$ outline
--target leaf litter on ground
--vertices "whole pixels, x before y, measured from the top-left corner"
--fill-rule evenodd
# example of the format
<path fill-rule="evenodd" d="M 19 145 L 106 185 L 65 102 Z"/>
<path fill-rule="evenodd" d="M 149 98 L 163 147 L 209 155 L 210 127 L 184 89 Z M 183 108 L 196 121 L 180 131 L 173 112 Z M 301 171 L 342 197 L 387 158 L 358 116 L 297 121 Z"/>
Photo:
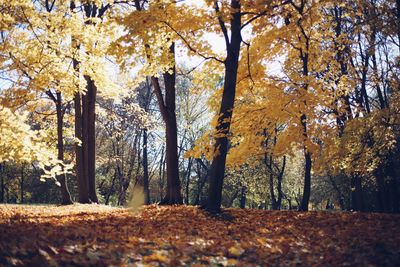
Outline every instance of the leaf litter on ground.
<path fill-rule="evenodd" d="M 224 209 L 225 216 L 212 216 L 198 207 L 190 206 L 145 206 L 134 212 L 130 209 L 91 204 L 91 205 L 76 204 L 67 206 L 58 206 L 0 205 L 0 266 L 244 266 L 400 266 L 400 216 L 374 213 L 322 212 L 267 211 L 251 209 Z"/>

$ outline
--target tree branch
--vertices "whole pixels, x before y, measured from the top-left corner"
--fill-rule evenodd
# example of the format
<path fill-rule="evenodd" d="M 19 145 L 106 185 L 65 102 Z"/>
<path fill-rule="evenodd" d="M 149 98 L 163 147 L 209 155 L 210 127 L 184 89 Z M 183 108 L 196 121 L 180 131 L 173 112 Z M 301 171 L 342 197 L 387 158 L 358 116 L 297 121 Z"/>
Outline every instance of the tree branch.
<path fill-rule="evenodd" d="M 179 36 L 179 37 L 185 44 L 189 50 L 195 53 L 201 57 L 205 60 L 207 60 L 212 59 L 224 64 L 225 62 L 218 58 L 213 56 L 207 56 L 198 51 L 192 47 L 188 41 L 184 38 L 184 36 L 175 29 L 169 23 L 165 21 L 160 21 L 163 23 L 168 26 L 171 30 Z"/>
<path fill-rule="evenodd" d="M 222 17 L 220 13 L 220 10 L 218 5 L 218 1 L 215 1 L 214 4 L 214 8 L 218 16 L 218 20 L 221 30 L 222 30 L 225 41 L 227 52 L 230 44 L 230 43 L 227 29 L 225 23 L 222 19 Z"/>
<path fill-rule="evenodd" d="M 164 99 L 161 88 L 159 82 L 158 78 L 154 77 L 151 77 L 152 86 L 153 86 L 156 97 L 159 104 L 161 114 L 164 119 L 165 122 L 166 120 L 168 115 L 167 113 L 167 109 L 165 104 Z"/>

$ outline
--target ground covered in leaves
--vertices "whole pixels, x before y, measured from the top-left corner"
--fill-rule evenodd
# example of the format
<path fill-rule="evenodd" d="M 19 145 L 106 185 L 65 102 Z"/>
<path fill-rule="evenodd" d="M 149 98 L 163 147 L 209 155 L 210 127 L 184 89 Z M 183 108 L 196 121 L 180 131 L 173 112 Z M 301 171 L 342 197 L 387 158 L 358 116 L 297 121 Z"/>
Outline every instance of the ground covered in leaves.
<path fill-rule="evenodd" d="M 300 212 L 227 209 L 222 216 L 212 216 L 196 207 L 182 206 L 169 207 L 147 206 L 134 213 L 130 209 L 114 208 L 98 205 L 41 206 L 0 205 L 0 266 L 123 266 L 127 265 L 148 266 L 274 266 L 400 266 L 400 216 L 383 214 L 320 212 L 298 213 Z"/>

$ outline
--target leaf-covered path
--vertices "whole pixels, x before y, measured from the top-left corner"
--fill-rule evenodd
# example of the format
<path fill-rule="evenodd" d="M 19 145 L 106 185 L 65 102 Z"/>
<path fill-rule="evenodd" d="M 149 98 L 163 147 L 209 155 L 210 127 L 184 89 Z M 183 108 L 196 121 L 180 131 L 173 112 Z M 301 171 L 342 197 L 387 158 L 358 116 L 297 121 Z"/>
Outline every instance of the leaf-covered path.
<path fill-rule="evenodd" d="M 118 266 L 147 264 L 151 266 L 206 266 L 213 265 L 234 266 L 276 266 L 355 266 L 395 266 L 400 264 L 400 216 L 381 214 L 320 212 L 298 213 L 300 212 L 227 209 L 222 217 L 212 217 L 196 207 L 181 206 L 171 207 L 148 206 L 135 213 L 127 209 L 106 207 L 101 205 L 38 206 L 0 205 L 0 266 L 24 265 L 29 266 Z"/>

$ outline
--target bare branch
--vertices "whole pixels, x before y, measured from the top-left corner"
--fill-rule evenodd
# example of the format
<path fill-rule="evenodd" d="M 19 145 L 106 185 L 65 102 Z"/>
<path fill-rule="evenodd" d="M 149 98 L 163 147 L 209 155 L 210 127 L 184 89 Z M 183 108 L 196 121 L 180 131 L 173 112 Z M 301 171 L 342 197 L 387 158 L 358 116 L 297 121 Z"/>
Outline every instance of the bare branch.
<path fill-rule="evenodd" d="M 226 46 L 227 52 L 230 44 L 230 43 L 227 29 L 225 23 L 222 18 L 218 4 L 218 1 L 215 1 L 214 3 L 214 7 L 216 12 L 218 16 L 218 21 L 224 36 Z"/>
<path fill-rule="evenodd" d="M 184 37 L 184 36 L 175 29 L 169 23 L 165 21 L 161 21 L 166 25 L 170 28 L 170 29 L 176 33 L 185 44 L 188 48 L 189 50 L 195 53 L 201 57 L 205 60 L 207 60 L 212 59 L 224 64 L 226 62 L 222 60 L 217 58 L 218 57 L 211 56 L 207 56 L 193 48 L 190 44 Z"/>

